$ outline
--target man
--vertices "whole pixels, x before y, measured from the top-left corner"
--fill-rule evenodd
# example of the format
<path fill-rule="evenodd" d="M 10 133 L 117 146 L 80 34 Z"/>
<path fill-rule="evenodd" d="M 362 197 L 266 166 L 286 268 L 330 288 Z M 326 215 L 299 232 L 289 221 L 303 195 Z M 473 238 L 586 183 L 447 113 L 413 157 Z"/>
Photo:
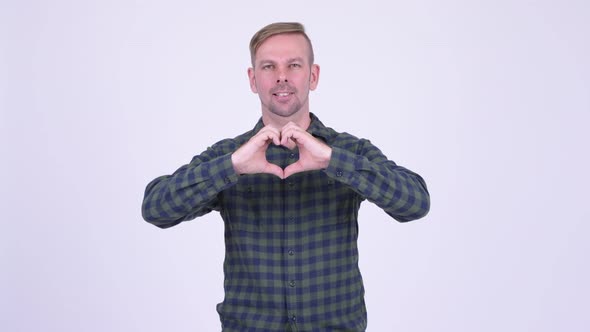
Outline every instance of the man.
<path fill-rule="evenodd" d="M 234 138 L 218 142 L 171 175 L 156 178 L 147 187 L 142 209 L 143 218 L 162 229 L 216 210 L 220 212 L 225 224 L 224 301 L 217 306 L 224 331 L 365 331 L 367 323 L 363 285 L 358 265 L 357 237 L 358 233 L 357 215 L 361 202 L 366 199 L 376 204 L 396 220 L 403 222 L 423 217 L 429 211 L 429 195 L 422 177 L 388 160 L 371 142 L 326 127 L 309 110 L 309 92 L 317 87 L 320 69 L 314 62 L 312 45 L 301 23 L 274 23 L 263 28 L 253 36 L 250 45 L 252 68 L 247 69 L 251 88 L 260 97 L 262 117 L 252 130 Z"/>

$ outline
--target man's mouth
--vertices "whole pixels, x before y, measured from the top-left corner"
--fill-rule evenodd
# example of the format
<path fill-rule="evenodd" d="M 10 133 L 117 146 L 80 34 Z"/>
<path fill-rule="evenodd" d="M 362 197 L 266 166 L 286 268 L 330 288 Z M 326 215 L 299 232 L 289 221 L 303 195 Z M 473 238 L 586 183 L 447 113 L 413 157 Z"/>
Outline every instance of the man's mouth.
<path fill-rule="evenodd" d="M 280 97 L 284 97 L 288 96 L 292 94 L 291 92 L 276 92 L 278 93 L 273 93 L 273 95 Z"/>

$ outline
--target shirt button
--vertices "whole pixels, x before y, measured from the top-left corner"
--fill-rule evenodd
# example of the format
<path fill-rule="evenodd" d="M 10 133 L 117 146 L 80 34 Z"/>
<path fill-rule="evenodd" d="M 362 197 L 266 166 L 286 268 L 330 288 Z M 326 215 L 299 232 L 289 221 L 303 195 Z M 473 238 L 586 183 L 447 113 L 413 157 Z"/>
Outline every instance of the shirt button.
<path fill-rule="evenodd" d="M 226 184 L 232 183 L 231 182 L 231 181 L 229 177 L 225 177 L 224 180 Z"/>
<path fill-rule="evenodd" d="M 294 187 L 295 183 L 293 181 L 289 181 L 291 182 L 288 182 L 289 187 Z"/>
<path fill-rule="evenodd" d="M 291 317 L 291 321 L 293 322 L 297 322 L 295 321 L 297 320 L 295 315 L 292 315 Z"/>
<path fill-rule="evenodd" d="M 290 159 L 294 159 L 295 158 L 295 154 L 293 153 L 292 152 L 289 156 Z"/>
<path fill-rule="evenodd" d="M 338 177 L 342 177 L 343 176 L 343 172 L 340 170 L 339 169 L 336 173 L 337 178 Z"/>
<path fill-rule="evenodd" d="M 294 280 L 292 280 L 289 282 L 289 286 L 293 288 L 293 286 L 294 288 L 296 284 Z"/>
<path fill-rule="evenodd" d="M 289 257 L 290 256 L 293 256 L 294 254 L 294 252 L 291 248 L 288 252 Z"/>

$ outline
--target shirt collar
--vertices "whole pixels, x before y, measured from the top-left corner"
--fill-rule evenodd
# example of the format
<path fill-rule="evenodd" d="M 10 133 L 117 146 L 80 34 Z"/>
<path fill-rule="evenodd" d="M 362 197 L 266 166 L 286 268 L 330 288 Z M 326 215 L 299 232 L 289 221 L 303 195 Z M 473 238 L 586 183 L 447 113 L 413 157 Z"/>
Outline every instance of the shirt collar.
<path fill-rule="evenodd" d="M 332 133 L 319 119 L 316 115 L 310 112 L 310 117 L 311 121 L 307 131 L 314 136 L 322 139 L 327 142 L 331 137 Z M 261 117 L 253 129 L 252 134 L 254 135 L 265 126 L 263 122 Z"/>

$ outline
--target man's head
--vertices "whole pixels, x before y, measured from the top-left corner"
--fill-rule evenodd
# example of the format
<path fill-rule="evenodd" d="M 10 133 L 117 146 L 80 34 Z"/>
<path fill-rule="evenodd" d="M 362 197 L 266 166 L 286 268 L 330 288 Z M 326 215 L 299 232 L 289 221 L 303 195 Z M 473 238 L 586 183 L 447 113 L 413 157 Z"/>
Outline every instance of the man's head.
<path fill-rule="evenodd" d="M 250 46 L 252 61 L 252 67 L 248 69 L 251 90 L 259 95 L 261 101 L 263 120 L 270 122 L 283 123 L 287 121 L 296 121 L 300 119 L 308 118 L 309 108 L 309 92 L 316 89 L 319 77 L 319 66 L 313 63 L 313 53 L 311 43 L 300 23 L 275 23 L 267 26 L 256 33 L 251 41 Z"/>
<path fill-rule="evenodd" d="M 295 22 L 279 22 L 277 23 L 273 23 L 266 26 L 257 32 L 252 38 L 250 42 L 250 51 L 252 66 L 255 67 L 256 53 L 261 44 L 262 44 L 270 37 L 281 34 L 298 34 L 304 37 L 308 43 L 309 51 L 309 64 L 314 64 L 314 54 L 311 41 L 307 35 L 304 27 L 301 23 Z"/>

